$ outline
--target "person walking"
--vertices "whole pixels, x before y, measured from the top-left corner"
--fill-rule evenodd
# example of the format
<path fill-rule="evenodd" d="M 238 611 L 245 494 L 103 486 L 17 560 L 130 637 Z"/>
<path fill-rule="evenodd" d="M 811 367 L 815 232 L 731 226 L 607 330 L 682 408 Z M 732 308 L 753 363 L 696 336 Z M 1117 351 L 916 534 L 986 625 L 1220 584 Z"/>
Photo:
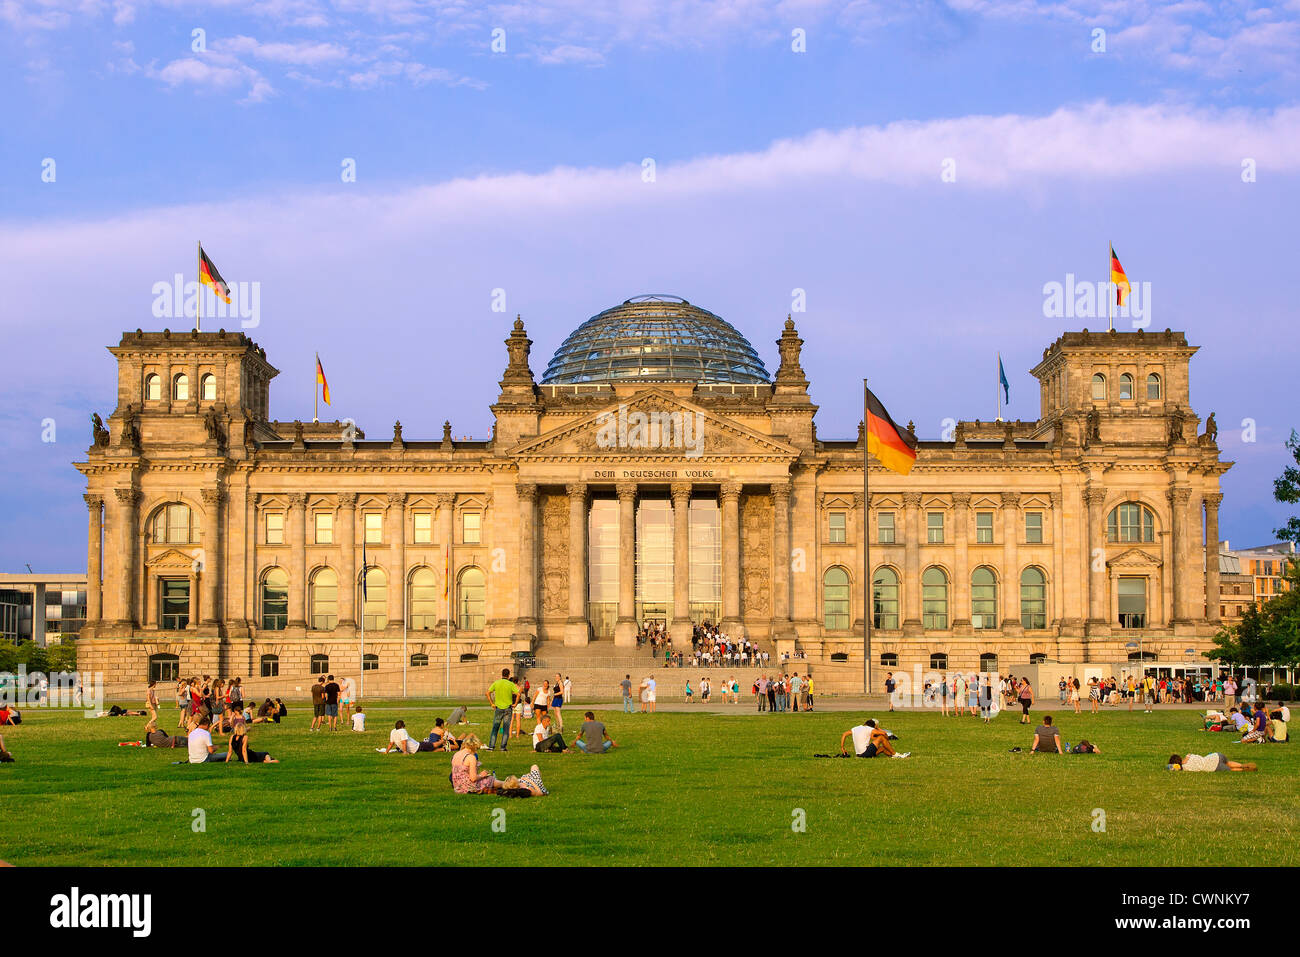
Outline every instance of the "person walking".
<path fill-rule="evenodd" d="M 981 714 L 986 725 L 991 722 L 994 691 L 992 686 L 990 676 L 985 675 L 979 693 L 979 699 Z"/>
<path fill-rule="evenodd" d="M 1029 716 L 1034 697 L 1033 689 L 1027 677 L 1022 677 L 1018 690 L 1017 697 L 1022 709 L 1022 715 L 1020 723 L 1025 724 L 1029 723 Z"/>
<path fill-rule="evenodd" d="M 620 683 L 620 688 L 622 695 L 624 713 L 633 713 L 633 700 L 631 692 L 631 687 L 630 674 L 626 674 L 624 679 Z"/>
<path fill-rule="evenodd" d="M 885 690 L 888 698 L 888 711 L 892 713 L 895 709 L 895 694 L 896 684 L 892 672 L 887 672 L 884 683 Z"/>

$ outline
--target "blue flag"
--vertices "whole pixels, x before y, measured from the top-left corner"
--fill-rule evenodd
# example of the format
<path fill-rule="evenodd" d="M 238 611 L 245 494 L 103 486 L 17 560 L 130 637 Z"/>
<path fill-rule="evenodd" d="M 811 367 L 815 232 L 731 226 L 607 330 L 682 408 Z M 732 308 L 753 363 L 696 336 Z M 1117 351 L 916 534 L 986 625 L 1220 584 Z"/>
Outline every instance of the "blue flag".
<path fill-rule="evenodd" d="M 999 371 L 999 380 L 1005 395 L 1005 400 L 1009 405 L 1009 385 L 999 353 L 998 359 Z"/>

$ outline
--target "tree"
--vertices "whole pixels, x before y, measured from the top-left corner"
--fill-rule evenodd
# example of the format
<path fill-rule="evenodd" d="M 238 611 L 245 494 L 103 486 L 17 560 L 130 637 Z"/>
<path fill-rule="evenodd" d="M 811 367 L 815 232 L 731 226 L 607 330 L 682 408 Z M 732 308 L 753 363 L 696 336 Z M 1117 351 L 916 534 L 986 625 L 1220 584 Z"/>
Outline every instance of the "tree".
<path fill-rule="evenodd" d="M 1280 477 L 1275 480 L 1274 489 L 1275 498 L 1278 502 L 1290 504 L 1300 503 L 1300 437 L 1293 429 L 1285 446 L 1296 461 L 1296 466 L 1287 466 Z M 1292 516 L 1284 527 L 1274 530 L 1279 539 L 1300 543 L 1300 517 Z"/>
<path fill-rule="evenodd" d="M 1237 624 L 1223 628 L 1216 636 L 1214 649 L 1203 654 L 1208 658 L 1246 666 L 1277 665 L 1290 665 L 1300 661 L 1300 560 L 1288 559 L 1285 590 L 1261 606 L 1248 606 Z"/>

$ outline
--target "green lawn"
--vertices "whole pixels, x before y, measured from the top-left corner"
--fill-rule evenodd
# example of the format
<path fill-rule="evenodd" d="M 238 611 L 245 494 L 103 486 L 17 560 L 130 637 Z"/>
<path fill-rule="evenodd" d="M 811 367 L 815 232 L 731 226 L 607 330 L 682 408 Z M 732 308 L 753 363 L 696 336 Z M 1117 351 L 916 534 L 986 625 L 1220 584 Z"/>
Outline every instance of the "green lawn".
<path fill-rule="evenodd" d="M 729 714 L 620 715 L 615 707 L 599 711 L 621 747 L 607 756 L 533 755 L 517 743 L 508 754 L 484 754 L 484 765 L 504 775 L 539 762 L 552 797 L 522 800 L 454 795 L 447 780 L 449 755 L 385 756 L 374 753 L 398 716 L 422 735 L 446 706 L 371 701 L 369 733 L 309 734 L 307 709 L 298 705 L 285 725 L 254 728 L 253 744 L 283 760 L 276 766 L 172 766 L 185 752 L 116 747 L 116 741 L 138 738 L 143 718 L 103 718 L 28 709 L 23 727 L 3 729 L 18 763 L 0 766 L 0 859 L 19 865 L 521 864 L 679 864 L 683 865 L 904 864 L 1295 865 L 1300 862 L 1300 751 L 1289 745 L 1240 745 L 1232 735 L 1200 733 L 1195 712 L 1057 714 L 1070 742 L 1086 737 L 1102 746 L 1101 756 L 1038 756 L 1007 751 L 1028 744 L 1026 729 L 1007 713 L 987 727 L 976 719 L 898 712 L 887 720 L 909 760 L 813 760 L 837 748 L 840 734 L 860 713 L 757 715 L 742 707 Z M 1261 764 L 1257 774 L 1177 774 L 1164 770 L 1169 753 L 1209 750 Z M 473 730 L 487 738 L 487 709 L 472 709 Z M 206 832 L 195 833 L 191 825 L 196 807 L 206 813 Z M 505 832 L 492 830 L 493 808 L 505 809 Z M 1105 811 L 1105 832 L 1094 831 L 1094 808 Z M 806 831 L 793 830 L 796 808 L 806 814 Z M 569 732 L 576 729 L 577 711 L 566 709 Z"/>

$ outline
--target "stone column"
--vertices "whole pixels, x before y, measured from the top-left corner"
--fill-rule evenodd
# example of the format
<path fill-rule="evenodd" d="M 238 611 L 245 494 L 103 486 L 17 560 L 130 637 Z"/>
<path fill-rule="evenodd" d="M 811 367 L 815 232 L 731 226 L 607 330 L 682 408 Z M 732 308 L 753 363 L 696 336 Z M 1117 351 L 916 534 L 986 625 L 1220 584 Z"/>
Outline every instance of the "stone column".
<path fill-rule="evenodd" d="M 306 611 L 308 588 L 305 551 L 306 529 L 306 495 L 302 493 L 293 493 L 288 496 L 289 510 L 287 515 L 289 555 L 289 570 L 290 583 L 287 606 L 287 629 L 305 628 L 307 623 Z M 260 624 L 261 618 L 255 601 L 254 613 L 256 621 Z"/>
<path fill-rule="evenodd" d="M 673 557 L 673 607 L 669 633 L 675 650 L 686 652 L 690 649 L 693 630 L 689 610 L 689 506 L 692 486 L 688 483 L 673 483 L 670 488 L 674 526 Z"/>
<path fill-rule="evenodd" d="M 434 497 L 437 510 L 436 523 L 436 538 L 439 548 L 439 578 L 443 580 L 446 602 L 441 610 L 445 617 L 437 623 L 441 628 L 446 629 L 448 616 L 454 623 L 455 617 L 450 608 L 455 600 L 455 592 L 453 582 L 445 579 L 454 578 L 455 571 L 453 542 L 454 532 L 454 511 L 455 495 L 451 493 L 439 493 Z"/>
<path fill-rule="evenodd" d="M 735 482 L 727 482 L 721 488 L 722 514 L 722 539 L 723 613 L 722 630 L 734 638 L 744 638 L 744 633 L 740 601 L 740 571 L 741 555 L 740 546 L 739 501 L 742 485 Z"/>
<path fill-rule="evenodd" d="M 587 510 L 587 486 L 583 483 L 573 483 L 566 486 L 569 502 L 569 581 L 568 614 L 564 635 L 565 647 L 583 647 L 590 643 L 590 631 L 587 615 L 588 587 L 587 533 L 588 529 Z"/>
<path fill-rule="evenodd" d="M 853 496 L 856 542 L 856 567 L 859 574 L 865 574 L 870 585 L 874 576 L 872 569 L 866 568 L 866 548 L 870 525 L 870 509 L 866 504 L 866 495 L 861 492 L 855 492 Z M 865 610 L 859 606 L 860 614 L 856 616 L 853 625 L 855 634 L 864 632 L 862 615 L 871 613 L 874 594 L 874 589 L 872 584 Z M 863 599 L 863 589 L 855 588 L 851 603 L 860 606 Z"/>
<path fill-rule="evenodd" d="M 902 495 L 905 509 L 905 568 L 904 587 L 905 619 L 903 623 L 904 635 L 909 636 L 922 635 L 922 591 L 920 549 L 922 532 L 920 518 L 921 492 L 906 492 Z"/>
<path fill-rule="evenodd" d="M 1062 508 L 1063 497 L 1061 491 L 1050 492 L 1052 531 L 1052 564 L 1051 573 L 1052 577 L 1051 600 L 1048 617 L 1048 624 L 1060 633 L 1060 627 L 1065 616 L 1063 581 L 1063 550 L 1065 546 L 1063 531 Z"/>
<path fill-rule="evenodd" d="M 139 547 L 137 524 L 137 508 L 141 493 L 136 488 L 119 488 L 114 490 L 116 503 L 116 546 L 119 569 L 117 596 L 117 608 L 120 625 L 127 629 L 134 629 L 139 621 L 135 598 L 136 594 L 137 558 Z"/>
<path fill-rule="evenodd" d="M 198 563 L 197 561 L 192 565 L 188 580 L 188 618 L 186 630 L 193 631 L 198 628 L 200 611 L 198 589 L 200 580 Z"/>
<path fill-rule="evenodd" d="M 969 507 L 972 495 L 968 492 L 955 492 L 952 496 L 955 531 L 954 540 L 954 553 L 953 586 L 954 600 L 952 610 L 951 623 L 954 633 L 972 635 L 970 584 L 971 569 L 969 559 Z"/>
<path fill-rule="evenodd" d="M 206 488 L 201 490 L 201 496 L 205 506 L 204 543 L 204 559 L 201 571 L 203 594 L 200 612 L 202 624 L 220 630 L 222 623 L 220 600 L 221 575 L 224 550 L 224 528 L 223 503 L 226 497 L 225 488 Z"/>
<path fill-rule="evenodd" d="M 790 614 L 791 531 L 790 514 L 791 484 L 787 482 L 775 482 L 770 485 L 774 512 L 773 533 L 773 618 L 772 633 L 775 640 L 793 639 L 795 635 Z"/>
<path fill-rule="evenodd" d="M 1084 498 L 1087 508 L 1088 531 L 1084 545 L 1088 587 L 1088 630 L 1108 629 L 1111 623 L 1106 608 L 1107 575 L 1105 562 L 1095 557 L 1105 558 L 1105 534 L 1103 508 L 1107 494 L 1103 488 L 1089 486 L 1084 491 Z"/>
<path fill-rule="evenodd" d="M 1205 576 L 1206 620 L 1211 624 L 1218 624 L 1220 620 L 1219 612 L 1221 597 L 1218 547 L 1219 535 L 1219 510 L 1223 497 L 1223 493 L 1209 493 L 1204 496 L 1205 524 Z"/>
<path fill-rule="evenodd" d="M 87 623 L 98 623 L 102 616 L 102 576 L 103 496 L 86 493 L 83 497 L 87 505 L 89 514 L 87 572 Z"/>
<path fill-rule="evenodd" d="M 1174 617 L 1171 622 L 1174 626 L 1186 626 L 1194 617 L 1190 608 L 1190 599 L 1195 593 L 1189 580 L 1192 564 L 1189 560 L 1190 551 L 1189 508 L 1190 488 L 1175 485 L 1166 492 L 1171 511 L 1173 539 L 1172 546 L 1173 560 L 1167 572 L 1171 575 Z"/>
<path fill-rule="evenodd" d="M 356 561 L 355 528 L 357 494 L 353 492 L 343 492 L 338 494 L 338 504 L 336 536 L 339 550 L 340 568 L 338 579 L 338 625 L 340 629 L 355 629 L 360 618 L 356 607 L 359 590 L 359 578 Z"/>
<path fill-rule="evenodd" d="M 615 646 L 635 648 L 638 627 L 635 615 L 635 511 L 637 488 L 636 484 L 619 484 L 616 488 L 619 504 L 619 527 L 620 561 L 618 615 L 615 632 Z"/>
<path fill-rule="evenodd" d="M 536 628 L 536 507 L 538 488 L 534 483 L 521 483 L 516 486 L 518 509 L 519 547 L 518 604 L 514 638 L 520 640 L 534 636 Z"/>
<path fill-rule="evenodd" d="M 1020 529 L 1020 493 L 1005 490 L 1002 494 L 1002 510 L 1004 547 L 1003 566 L 1001 578 L 1001 627 L 1004 635 L 1023 635 L 1023 626 L 1020 616 L 1020 575 L 1018 565 L 1018 541 Z"/>
<path fill-rule="evenodd" d="M 390 549 L 388 592 L 388 627 L 396 632 L 401 631 L 405 618 L 406 577 L 405 542 L 405 510 L 406 492 L 391 492 L 388 497 L 387 531 Z"/>

